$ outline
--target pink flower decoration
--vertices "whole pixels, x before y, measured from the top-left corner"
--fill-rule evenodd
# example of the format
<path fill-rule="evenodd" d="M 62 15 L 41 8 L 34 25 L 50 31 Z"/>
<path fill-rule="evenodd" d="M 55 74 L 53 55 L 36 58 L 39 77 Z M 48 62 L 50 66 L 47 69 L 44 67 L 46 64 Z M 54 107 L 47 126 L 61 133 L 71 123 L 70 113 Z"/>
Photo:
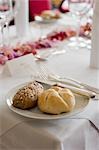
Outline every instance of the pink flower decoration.
<path fill-rule="evenodd" d="M 0 55 L 0 64 L 4 65 L 8 59 L 8 57 L 1 54 Z"/>

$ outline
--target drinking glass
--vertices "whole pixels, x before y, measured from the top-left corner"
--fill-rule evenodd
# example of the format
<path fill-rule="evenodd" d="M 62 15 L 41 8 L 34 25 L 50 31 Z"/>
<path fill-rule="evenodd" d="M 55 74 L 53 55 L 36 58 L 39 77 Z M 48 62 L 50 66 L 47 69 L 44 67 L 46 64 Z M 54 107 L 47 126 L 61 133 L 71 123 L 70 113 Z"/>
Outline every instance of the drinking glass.
<path fill-rule="evenodd" d="M 87 43 L 83 41 L 85 40 L 85 39 L 79 36 L 80 32 L 80 27 L 82 18 L 86 16 L 87 16 L 88 13 L 92 7 L 93 1 L 94 0 L 68 0 L 69 9 L 72 14 L 72 17 L 76 19 L 77 23 L 76 37 L 71 38 L 68 45 L 71 46 L 75 47 L 73 46 L 75 46 L 76 49 L 78 49 L 82 47 L 82 48 L 87 47 Z"/>
<path fill-rule="evenodd" d="M 15 17 L 18 11 L 19 7 L 19 3 L 16 2 L 16 0 L 11 0 L 12 4 L 12 12 L 11 10 L 6 19 L 6 20 L 5 24 L 7 29 L 8 35 L 8 46 L 10 43 L 10 39 L 9 36 L 10 38 L 9 33 L 9 25 L 12 20 L 14 20 Z"/>
<path fill-rule="evenodd" d="M 12 0 L 0 0 L 0 27 L 1 35 L 1 39 L 2 43 L 1 41 L 1 46 L 4 46 L 4 36 L 3 31 L 5 23 L 8 17 L 12 10 Z"/>

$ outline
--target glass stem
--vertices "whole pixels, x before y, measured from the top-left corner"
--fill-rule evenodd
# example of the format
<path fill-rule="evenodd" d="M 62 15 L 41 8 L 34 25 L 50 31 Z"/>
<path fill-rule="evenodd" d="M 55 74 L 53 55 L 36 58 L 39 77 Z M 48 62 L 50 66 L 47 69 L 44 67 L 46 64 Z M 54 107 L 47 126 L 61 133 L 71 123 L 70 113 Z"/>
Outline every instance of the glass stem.
<path fill-rule="evenodd" d="M 4 26 L 3 25 L 0 27 L 1 35 L 1 45 L 3 48 L 4 44 L 4 34 L 3 30 Z"/>
<path fill-rule="evenodd" d="M 11 44 L 10 43 L 9 36 L 10 38 L 9 33 L 10 35 L 9 26 L 9 22 L 6 22 L 7 35 L 7 45 Z"/>
<path fill-rule="evenodd" d="M 76 35 L 77 43 L 79 43 L 79 38 L 80 30 L 81 18 L 79 15 L 77 18 L 78 20 L 77 21 L 78 27 L 77 25 L 77 30 Z"/>

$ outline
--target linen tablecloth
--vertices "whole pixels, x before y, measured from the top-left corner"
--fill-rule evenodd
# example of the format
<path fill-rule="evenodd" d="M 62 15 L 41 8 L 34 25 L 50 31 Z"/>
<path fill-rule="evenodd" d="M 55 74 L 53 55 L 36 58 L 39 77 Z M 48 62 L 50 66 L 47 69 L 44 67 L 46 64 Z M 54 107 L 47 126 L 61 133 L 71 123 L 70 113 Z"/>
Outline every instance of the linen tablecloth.
<path fill-rule="evenodd" d="M 6 103 L 6 101 L 5 97 L 7 92 L 15 86 L 25 82 L 31 80 L 30 77 L 19 78 L 11 77 L 4 75 L 1 77 L 0 84 L 0 92 L 1 90 L 0 99 L 0 146 L 1 150 L 24 150 L 22 149 L 29 150 L 66 150 L 64 149 L 71 150 L 94 150 L 94 146 L 95 146 L 95 150 L 98 150 L 99 146 L 99 131 L 93 126 L 92 125 L 89 120 L 93 119 L 92 121 L 95 119 L 95 124 L 96 122 L 96 116 L 97 118 L 97 122 L 96 126 L 97 128 L 99 124 L 98 115 L 95 113 L 99 113 L 98 105 L 98 101 L 92 101 L 88 106 L 86 110 L 81 113 L 77 115 L 67 119 L 51 120 L 39 120 L 26 118 L 19 115 L 18 115 L 10 110 L 9 109 Z M 90 117 L 90 112 L 94 112 L 91 115 Z M 93 118 L 92 117 L 93 114 Z"/>
<path fill-rule="evenodd" d="M 99 129 L 99 121 L 98 117 L 99 113 L 98 105 L 99 106 L 98 101 L 90 101 L 90 102 L 87 108 L 81 113 L 77 115 L 67 119 L 51 120 L 39 120 L 26 118 L 19 115 L 13 112 L 8 108 L 5 97 L 8 91 L 14 87 L 20 84 L 31 80 L 31 74 L 27 77 L 23 76 L 23 78 L 18 78 L 14 76 L 10 77 L 8 73 L 9 72 L 4 72 L 0 77 L 0 150 L 98 150 L 99 148 L 99 133 L 97 129 Z M 89 68 L 90 51 L 89 51 L 85 49 L 76 51 L 75 49 L 73 50 L 68 49 L 68 48 L 64 42 L 64 47 L 66 51 L 67 52 L 63 55 L 56 55 L 49 58 L 48 61 L 44 62 L 36 63 L 38 67 L 38 69 L 39 73 L 42 66 L 42 65 L 48 67 L 49 71 L 48 74 L 51 71 L 62 76 L 71 77 L 86 83 L 97 88 L 99 88 L 99 71 Z M 92 125 L 95 124 L 95 127 Z M 33 72 L 35 74 L 34 69 Z"/>
<path fill-rule="evenodd" d="M 2 101 L 0 101 L 1 105 L 0 106 L 0 121 L 1 119 L 0 128 L 0 149 L 3 150 L 33 150 L 66 150 L 94 150 L 98 150 L 99 146 L 99 133 L 91 124 L 88 120 L 84 119 L 77 119 L 77 115 L 74 119 L 67 118 L 69 119 L 49 120 L 39 120 L 26 118 L 16 114 L 13 112 L 9 110 L 3 95 L 3 97 L 0 97 L 0 99 L 2 98 Z"/>

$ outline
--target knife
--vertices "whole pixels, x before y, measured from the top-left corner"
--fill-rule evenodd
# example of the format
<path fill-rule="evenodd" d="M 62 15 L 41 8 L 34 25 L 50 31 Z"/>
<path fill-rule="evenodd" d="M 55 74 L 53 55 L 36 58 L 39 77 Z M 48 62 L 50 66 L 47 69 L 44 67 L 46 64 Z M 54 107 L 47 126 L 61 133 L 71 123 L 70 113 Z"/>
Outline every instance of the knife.
<path fill-rule="evenodd" d="M 39 80 L 35 80 L 38 82 L 42 84 L 44 84 L 48 87 L 46 88 L 50 88 L 52 86 L 58 86 L 63 88 L 67 88 L 71 90 L 73 92 L 81 95 L 86 96 L 90 98 L 95 98 L 96 97 L 96 93 L 93 92 L 88 90 L 79 88 L 73 86 L 65 85 L 67 84 L 58 83 L 54 83 L 46 82 L 48 81 L 43 82 Z"/>
<path fill-rule="evenodd" d="M 80 88 L 86 89 L 96 93 L 97 94 L 99 94 L 99 89 L 89 85 L 76 80 L 71 78 L 68 78 L 64 77 L 64 78 L 54 75 L 49 75 L 49 79 L 53 81 L 59 82 L 65 84 L 66 84 Z M 67 81 L 65 81 L 66 78 Z M 71 82 L 69 82 L 70 79 Z"/>

